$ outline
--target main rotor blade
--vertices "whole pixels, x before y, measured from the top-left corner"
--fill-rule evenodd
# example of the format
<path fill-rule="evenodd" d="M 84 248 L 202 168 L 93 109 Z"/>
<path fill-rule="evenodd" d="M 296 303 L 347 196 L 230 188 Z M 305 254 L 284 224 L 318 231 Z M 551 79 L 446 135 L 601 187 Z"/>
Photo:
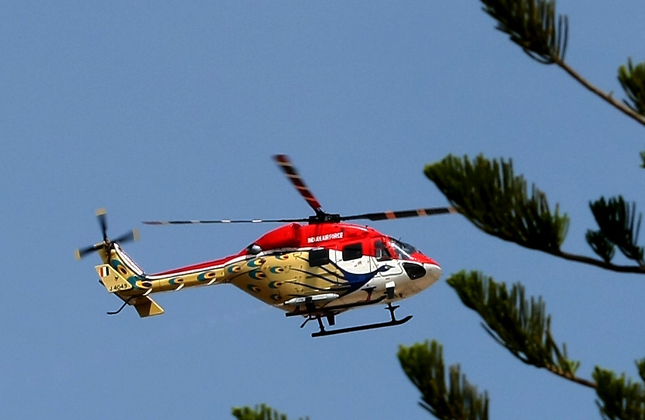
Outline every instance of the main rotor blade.
<path fill-rule="evenodd" d="M 275 160 L 291 182 L 306 201 L 313 209 L 317 215 L 323 215 L 324 213 L 321 205 L 311 192 L 302 179 L 291 162 L 287 155 L 280 154 L 273 156 Z"/>
<path fill-rule="evenodd" d="M 143 221 L 142 224 L 153 225 L 171 225 L 175 224 L 179 225 L 194 224 L 233 224 L 256 223 L 282 223 L 305 222 L 310 220 L 306 218 L 300 218 L 296 219 L 255 219 L 233 220 L 226 219 L 218 220 L 182 220 L 160 221 Z"/>
<path fill-rule="evenodd" d="M 370 213 L 348 216 L 341 216 L 340 221 L 355 220 L 360 220 L 364 219 L 372 221 L 378 221 L 383 220 L 404 218 L 426 216 L 450 213 L 456 213 L 457 209 L 453 207 L 440 207 L 436 208 L 427 208 L 398 211 L 388 211 L 384 212 Z"/>

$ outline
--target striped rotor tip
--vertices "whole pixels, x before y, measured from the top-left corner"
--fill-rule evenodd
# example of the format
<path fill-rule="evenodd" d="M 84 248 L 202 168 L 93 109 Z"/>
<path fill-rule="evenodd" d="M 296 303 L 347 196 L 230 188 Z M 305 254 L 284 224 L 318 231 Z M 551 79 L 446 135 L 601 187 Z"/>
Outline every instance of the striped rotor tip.
<path fill-rule="evenodd" d="M 433 208 L 424 208 L 396 211 L 390 211 L 371 213 L 360 214 L 349 216 L 342 216 L 340 220 L 359 220 L 364 219 L 372 221 L 390 220 L 397 219 L 415 217 L 419 217 L 452 213 L 456 213 L 457 209 L 453 207 L 437 207 Z"/>
<path fill-rule="evenodd" d="M 324 213 L 321 205 L 304 182 L 287 155 L 282 154 L 274 155 L 274 158 L 287 177 L 296 189 L 309 205 L 309 206 L 313 208 L 317 215 Z"/>

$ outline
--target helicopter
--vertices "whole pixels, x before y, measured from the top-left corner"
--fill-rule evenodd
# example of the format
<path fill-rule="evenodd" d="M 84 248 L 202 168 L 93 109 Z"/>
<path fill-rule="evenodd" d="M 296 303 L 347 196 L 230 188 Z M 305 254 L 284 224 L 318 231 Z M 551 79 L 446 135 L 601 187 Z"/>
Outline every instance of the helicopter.
<path fill-rule="evenodd" d="M 400 325 L 410 321 L 412 314 L 400 319 L 395 316 L 395 311 L 399 306 L 392 304 L 419 293 L 438 281 L 441 275 L 441 265 L 411 245 L 379 232 L 372 227 L 350 223 L 356 220 L 376 221 L 453 213 L 457 210 L 452 207 L 423 208 L 411 210 L 368 213 L 347 216 L 327 213 L 301 178 L 287 155 L 274 155 L 275 161 L 315 214 L 307 218 L 281 219 L 143 221 L 147 225 L 227 224 L 244 223 L 281 223 L 281 226 L 268 232 L 237 253 L 218 259 L 151 274 L 145 273 L 124 250 L 120 244 L 138 239 L 138 231 L 135 229 L 115 239 L 109 239 L 107 233 L 106 211 L 100 208 L 96 214 L 104 237 L 97 244 L 76 250 L 77 260 L 96 251 L 103 262 L 95 267 L 100 282 L 108 291 L 124 301 L 120 308 L 108 315 L 118 314 L 127 306 L 133 306 L 141 318 L 164 314 L 164 309 L 150 296 L 158 293 L 219 284 L 231 284 L 267 304 L 285 311 L 287 317 L 301 316 L 305 318 L 300 328 L 315 319 L 320 329 L 310 335 L 316 337 Z M 390 316 L 388 321 L 335 329 L 337 315 L 351 309 L 372 306 L 385 303 Z"/>

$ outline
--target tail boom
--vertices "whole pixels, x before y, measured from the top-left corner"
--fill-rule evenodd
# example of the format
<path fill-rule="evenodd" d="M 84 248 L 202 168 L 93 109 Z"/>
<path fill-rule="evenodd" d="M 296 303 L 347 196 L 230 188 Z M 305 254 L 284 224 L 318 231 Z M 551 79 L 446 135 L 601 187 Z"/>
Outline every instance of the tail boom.
<path fill-rule="evenodd" d="M 114 243 L 109 250 L 99 250 L 104 263 L 95 267 L 101 283 L 108 292 L 116 295 L 124 301 L 124 305 L 134 306 L 140 317 L 146 317 L 163 314 L 165 310 L 148 296 L 154 293 L 178 291 L 186 287 L 207 286 L 226 282 L 227 272 L 224 263 L 233 261 L 236 256 L 230 257 L 224 260 L 214 261 L 210 264 L 203 264 L 153 275 L 146 275 L 123 250 L 118 244 Z"/>

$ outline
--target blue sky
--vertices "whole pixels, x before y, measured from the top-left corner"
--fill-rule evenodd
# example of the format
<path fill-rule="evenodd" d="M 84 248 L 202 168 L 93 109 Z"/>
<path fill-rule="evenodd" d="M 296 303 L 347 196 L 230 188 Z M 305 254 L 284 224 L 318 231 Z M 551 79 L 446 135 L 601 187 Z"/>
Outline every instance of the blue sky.
<path fill-rule="evenodd" d="M 273 226 L 142 227 L 141 220 L 156 219 L 307 217 L 311 211 L 271 160 L 273 153 L 288 153 L 326 211 L 346 214 L 446 205 L 445 199 L 423 175 L 423 166 L 449 154 L 512 158 L 517 172 L 538 185 L 572 220 L 564 250 L 591 255 L 583 234 L 594 225 L 587 202 L 622 193 L 629 201 L 641 199 L 643 176 L 639 157 L 644 129 L 584 90 L 559 69 L 536 64 L 509 42 L 476 2 L 293 1 L 133 2 L 61 1 L 54 4 L 25 1 L 5 4 L 0 21 L 0 128 L 4 146 L 0 158 L 0 258 L 3 268 L 0 405 L 1 418 L 188 419 L 231 418 L 230 407 L 265 402 L 293 417 L 308 415 L 313 419 L 353 419 L 430 418 L 417 404 L 419 395 L 400 369 L 396 356 L 398 346 L 436 338 L 443 344 L 446 364 L 459 363 L 470 381 L 490 393 L 492 419 L 599 418 L 593 392 L 518 362 L 485 333 L 476 314 L 465 308 L 445 281 L 402 303 L 399 315 L 414 314 L 412 321 L 400 327 L 315 339 L 295 320 L 228 285 L 159 296 L 165 315 L 142 321 L 132 309 L 112 318 L 104 314 L 121 304 L 97 283 L 95 255 L 75 262 L 73 250 L 101 239 L 93 211 L 106 206 L 111 236 L 137 226 L 142 240 L 124 248 L 149 273 L 234 254 Z M 462 269 L 478 269 L 500 281 L 524 283 L 528 294 L 545 298 L 556 341 L 566 341 L 571 359 L 581 360 L 580 376 L 589 378 L 595 364 L 637 377 L 633 361 L 644 356 L 642 279 L 563 261 L 486 236 L 459 215 L 374 223 L 374 228 L 413 244 L 441 263 L 446 276 Z M 640 1 L 584 7 L 574 2 L 558 2 L 559 12 L 569 15 L 570 33 L 567 61 L 595 84 L 622 97 L 615 73 L 629 56 L 641 63 L 645 12 Z M 384 320 L 388 314 L 378 307 L 349 312 L 337 320 L 342 327 Z"/>

